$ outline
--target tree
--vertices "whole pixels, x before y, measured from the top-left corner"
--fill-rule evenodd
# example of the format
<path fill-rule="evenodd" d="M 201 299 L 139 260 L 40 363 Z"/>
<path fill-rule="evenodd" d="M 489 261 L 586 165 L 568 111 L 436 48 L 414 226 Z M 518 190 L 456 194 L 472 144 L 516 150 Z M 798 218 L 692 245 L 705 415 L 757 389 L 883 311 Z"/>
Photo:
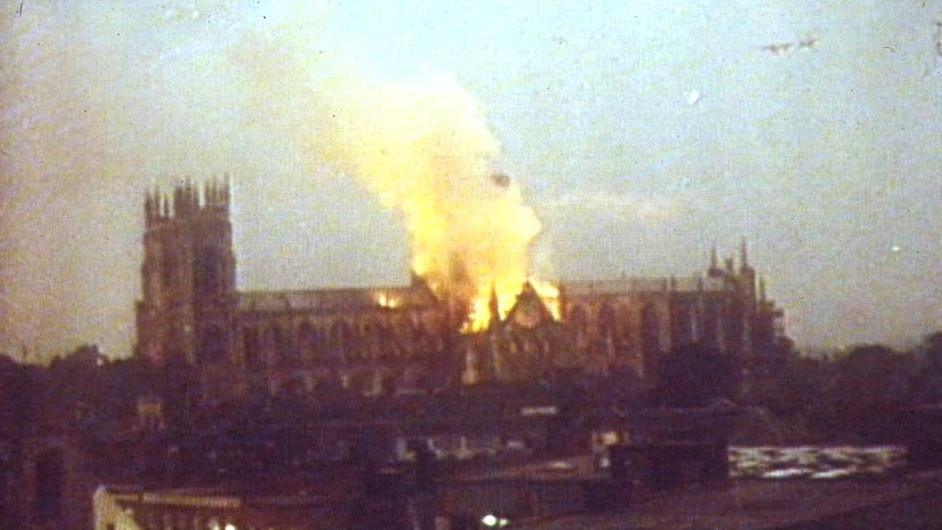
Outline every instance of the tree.
<path fill-rule="evenodd" d="M 924 342 L 925 354 L 931 369 L 936 372 L 942 372 L 942 331 L 936 331 L 926 336 Z"/>
<path fill-rule="evenodd" d="M 662 361 L 657 393 L 658 399 L 662 404 L 685 407 L 704 406 L 717 399 L 734 399 L 740 379 L 739 366 L 732 357 L 714 348 L 698 343 L 693 343 L 678 348 Z"/>
<path fill-rule="evenodd" d="M 909 404 L 910 394 L 910 382 L 917 371 L 912 355 L 901 354 L 886 346 L 877 344 L 855 346 L 847 356 L 836 361 L 833 366 L 834 374 L 828 389 L 832 415 L 831 427 L 837 432 L 854 435 L 867 439 L 883 441 L 895 429 L 893 424 L 899 410 Z"/>

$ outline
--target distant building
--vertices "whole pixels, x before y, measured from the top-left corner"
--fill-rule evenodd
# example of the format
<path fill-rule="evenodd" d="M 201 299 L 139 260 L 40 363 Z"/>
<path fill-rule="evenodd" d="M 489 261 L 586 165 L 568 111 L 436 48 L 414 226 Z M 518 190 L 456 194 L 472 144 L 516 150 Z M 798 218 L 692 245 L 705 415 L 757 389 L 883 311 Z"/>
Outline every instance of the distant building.
<path fill-rule="evenodd" d="M 714 249 L 708 275 L 685 278 L 628 278 L 608 281 L 560 282 L 560 320 L 555 319 L 533 287 L 526 284 L 504 320 L 495 319 L 485 332 L 463 336 L 450 308 L 419 278 L 404 286 L 283 291 L 236 291 L 236 260 L 232 243 L 229 186 L 209 183 L 201 190 L 188 183 L 176 187 L 170 197 L 148 192 L 145 201 L 144 257 L 141 269 L 143 297 L 136 303 L 137 353 L 157 364 L 181 362 L 198 367 L 204 399 L 215 400 L 254 393 L 313 392 L 320 386 L 342 386 L 370 395 L 421 390 L 460 383 L 472 384 L 494 380 L 529 380 L 565 367 L 601 372 L 628 368 L 643 379 L 656 375 L 659 358 L 674 348 L 697 341 L 742 359 L 772 348 L 778 334 L 781 311 L 767 299 L 742 246 L 739 269 L 730 257 L 720 269 Z"/>

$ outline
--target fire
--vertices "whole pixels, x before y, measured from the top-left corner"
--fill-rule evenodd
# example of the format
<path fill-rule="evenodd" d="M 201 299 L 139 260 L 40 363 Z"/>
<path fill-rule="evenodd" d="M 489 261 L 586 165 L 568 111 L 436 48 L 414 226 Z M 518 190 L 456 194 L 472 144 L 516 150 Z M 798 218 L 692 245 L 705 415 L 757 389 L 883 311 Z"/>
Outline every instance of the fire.
<path fill-rule="evenodd" d="M 388 309 L 394 309 L 400 305 L 399 299 L 388 294 L 384 292 L 380 292 L 375 295 L 375 300 L 378 305 L 383 308 Z"/>
<path fill-rule="evenodd" d="M 462 331 L 466 333 L 473 333 L 483 331 L 487 329 L 493 317 L 491 309 L 491 301 L 492 293 L 488 292 L 484 296 L 480 294 L 473 299 L 467 321 Z M 529 281 L 555 320 L 560 320 L 560 298 L 558 285 L 552 282 L 530 278 Z M 509 312 L 516 302 L 523 283 L 517 285 L 515 289 L 500 291 L 495 288 L 494 294 L 496 294 L 499 317 L 502 320 L 506 318 Z"/>
<path fill-rule="evenodd" d="M 489 301 L 494 290 L 503 318 L 528 277 L 530 246 L 542 227 L 533 209 L 525 204 L 519 184 L 505 176 L 493 174 L 500 147 L 472 97 L 451 77 L 432 77 L 409 83 L 388 84 L 342 80 L 319 101 L 329 108 L 332 123 L 313 140 L 321 159 L 356 179 L 386 206 L 401 214 L 408 231 L 413 269 L 438 294 L 467 305 L 470 330 L 484 329 L 490 320 Z M 533 282 L 551 298 L 558 297 L 558 290 L 544 282 Z"/>
<path fill-rule="evenodd" d="M 549 310 L 553 317 L 557 321 L 561 319 L 560 298 L 560 293 L 558 285 L 552 282 L 534 279 L 529 280 L 542 300 Z"/>

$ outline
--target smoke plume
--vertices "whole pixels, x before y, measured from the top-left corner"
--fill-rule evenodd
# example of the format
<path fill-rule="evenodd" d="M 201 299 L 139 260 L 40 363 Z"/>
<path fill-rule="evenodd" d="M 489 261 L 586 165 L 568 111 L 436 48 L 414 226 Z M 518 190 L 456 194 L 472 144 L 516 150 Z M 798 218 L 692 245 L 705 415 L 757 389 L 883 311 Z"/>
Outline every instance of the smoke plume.
<path fill-rule="evenodd" d="M 501 150 L 472 97 L 450 76 L 429 76 L 411 81 L 384 85 L 360 80 L 343 82 L 321 100 L 332 119 L 314 143 L 320 159 L 356 179 L 379 198 L 385 206 L 400 212 L 409 231 L 413 270 L 437 292 L 475 305 L 474 318 L 486 320 L 486 302 L 493 288 L 503 299 L 518 292 L 528 274 L 530 244 L 540 231 L 541 224 L 533 210 L 524 203 L 519 186 L 505 178 L 494 178 L 494 163 Z"/>
<path fill-rule="evenodd" d="M 450 74 L 417 75 L 407 79 L 388 80 L 351 66 L 352 61 L 321 59 L 313 48 L 286 59 L 281 51 L 288 48 L 261 35 L 244 48 L 237 59 L 251 67 L 259 90 L 254 107 L 268 107 L 256 104 L 268 98 L 273 85 L 289 86 L 290 97 L 281 101 L 278 112 L 266 111 L 266 117 L 278 116 L 280 123 L 292 123 L 302 151 L 308 154 L 312 171 L 327 167 L 354 180 L 378 198 L 383 205 L 399 214 L 407 229 L 411 254 L 411 269 L 437 293 L 468 308 L 472 329 L 481 327 L 490 319 L 488 301 L 494 290 L 505 313 L 528 276 L 531 244 L 542 229 L 535 211 L 525 203 L 517 182 L 496 172 L 495 165 L 500 155 L 500 146 L 472 95 Z M 286 31 L 278 39 L 304 40 Z"/>

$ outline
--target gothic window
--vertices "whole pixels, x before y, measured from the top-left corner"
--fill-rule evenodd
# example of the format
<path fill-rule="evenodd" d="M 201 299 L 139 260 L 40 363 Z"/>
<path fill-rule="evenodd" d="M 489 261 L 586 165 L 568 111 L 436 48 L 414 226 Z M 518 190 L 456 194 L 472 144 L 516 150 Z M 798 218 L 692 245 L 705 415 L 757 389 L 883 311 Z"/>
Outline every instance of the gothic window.
<path fill-rule="evenodd" d="M 320 338 L 317 329 L 308 321 L 304 321 L 299 328 L 298 333 L 298 344 L 301 351 L 304 355 L 312 358 L 317 356 L 320 344 Z"/>
<path fill-rule="evenodd" d="M 185 355 L 184 348 L 183 338 L 182 334 L 178 328 L 174 326 L 167 330 L 163 339 L 163 358 L 168 361 L 172 359 L 178 361 L 183 360 Z"/>
<path fill-rule="evenodd" d="M 383 356 L 388 356 L 393 355 L 398 351 L 396 336 L 392 328 L 388 325 L 384 324 L 380 324 L 377 329 L 377 337 L 380 354 Z"/>
<path fill-rule="evenodd" d="M 195 268 L 195 290 L 198 296 L 210 297 L 219 295 L 222 291 L 223 285 L 223 259 L 221 254 L 216 248 L 208 247 L 199 251 L 194 264 Z"/>
<path fill-rule="evenodd" d="M 331 344 L 334 351 L 338 356 L 343 357 L 349 355 L 350 351 L 353 347 L 354 338 L 354 334 L 349 324 L 342 320 L 339 320 L 333 324 L 331 331 Z"/>
<path fill-rule="evenodd" d="M 422 341 L 426 338 L 428 334 L 423 324 L 418 322 L 412 329 L 412 334 L 414 339 L 418 342 Z"/>
<path fill-rule="evenodd" d="M 655 307 L 649 304 L 643 308 L 641 314 L 642 352 L 645 358 L 652 358 L 660 353 L 660 324 Z"/>
<path fill-rule="evenodd" d="M 203 329 L 200 338 L 200 360 L 203 362 L 213 362 L 218 361 L 224 358 L 228 350 L 225 332 L 219 325 L 212 325 Z"/>
<path fill-rule="evenodd" d="M 365 356 L 370 356 L 374 355 L 377 349 L 377 337 L 376 324 L 369 322 L 363 325 L 360 335 L 363 340 L 364 352 L 363 352 Z"/>
<path fill-rule="evenodd" d="M 713 347 L 718 347 L 720 343 L 720 334 L 719 329 L 721 322 L 722 305 L 714 300 L 708 303 L 703 319 L 702 326 L 703 324 L 701 341 L 706 345 Z"/>
<path fill-rule="evenodd" d="M 724 339 L 728 347 L 732 348 L 733 351 L 738 351 L 742 346 L 744 341 L 745 325 L 745 312 L 741 300 L 737 298 L 733 298 L 729 303 L 724 315 Z"/>
<path fill-rule="evenodd" d="M 261 366 L 261 351 L 258 330 L 253 327 L 243 329 L 242 340 L 243 338 L 243 351 L 246 366 L 250 368 L 257 368 Z"/>
<path fill-rule="evenodd" d="M 689 307 L 686 303 L 679 303 L 674 309 L 672 316 L 672 329 L 671 334 L 672 343 L 678 345 L 685 345 L 691 343 L 693 339 L 692 322 Z"/>
<path fill-rule="evenodd" d="M 617 323 L 616 312 L 609 302 L 604 303 L 599 312 L 598 323 L 599 335 L 606 338 L 615 338 L 617 334 Z"/>
<path fill-rule="evenodd" d="M 280 325 L 274 324 L 271 329 L 271 343 L 273 347 L 277 362 L 283 365 L 292 364 L 297 360 L 296 351 L 291 342 L 290 337 L 286 335 Z"/>
<path fill-rule="evenodd" d="M 171 285 L 173 282 L 176 271 L 176 260 L 174 255 L 169 248 L 164 248 L 161 255 L 160 265 L 161 283 L 164 289 Z"/>
<path fill-rule="evenodd" d="M 584 334 L 586 331 L 588 318 L 585 310 L 582 306 L 576 305 L 570 312 L 569 319 L 579 334 Z"/>

